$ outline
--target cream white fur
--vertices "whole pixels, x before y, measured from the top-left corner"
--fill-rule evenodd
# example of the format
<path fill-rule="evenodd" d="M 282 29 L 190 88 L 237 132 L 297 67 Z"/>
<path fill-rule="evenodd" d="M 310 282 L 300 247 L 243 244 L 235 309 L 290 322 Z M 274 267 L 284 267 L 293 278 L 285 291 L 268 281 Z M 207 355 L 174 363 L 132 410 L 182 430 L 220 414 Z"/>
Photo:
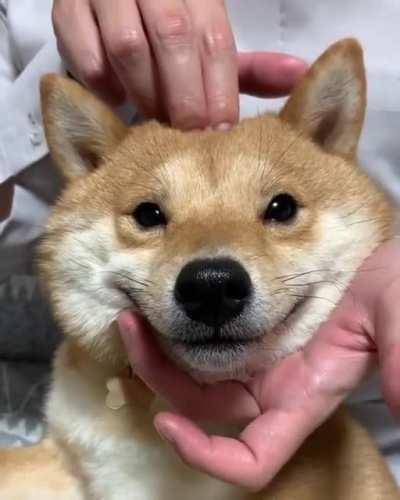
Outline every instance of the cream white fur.
<path fill-rule="evenodd" d="M 87 365 L 84 376 L 76 371 L 55 368 L 55 383 L 50 394 L 47 409 L 50 428 L 54 435 L 66 436 L 70 446 L 75 446 L 79 451 L 80 469 L 90 480 L 90 500 L 120 500 L 125 497 L 134 500 L 166 500 L 179 499 L 202 500 L 206 498 L 212 500 L 241 500 L 245 493 L 232 486 L 213 479 L 207 476 L 202 477 L 182 464 L 167 445 L 161 441 L 152 426 L 151 414 L 147 419 L 147 432 L 145 441 L 129 431 L 138 423 L 134 408 L 126 408 L 116 411 L 105 407 L 106 379 L 95 362 Z M 152 413 L 166 405 L 156 400 Z M 201 480 L 201 488 L 194 487 Z M 115 432 L 110 434 L 109 428 L 113 428 Z M 143 433 L 143 420 L 140 424 Z M 63 352 L 59 354 L 62 360 Z"/>

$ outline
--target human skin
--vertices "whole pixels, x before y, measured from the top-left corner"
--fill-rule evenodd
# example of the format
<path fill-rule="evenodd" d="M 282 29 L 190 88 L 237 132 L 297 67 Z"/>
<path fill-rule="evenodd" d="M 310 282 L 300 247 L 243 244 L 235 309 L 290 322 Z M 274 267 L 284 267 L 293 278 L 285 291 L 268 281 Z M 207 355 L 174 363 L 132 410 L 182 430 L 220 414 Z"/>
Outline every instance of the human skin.
<path fill-rule="evenodd" d="M 60 53 L 74 76 L 91 90 L 110 103 L 116 105 L 128 100 L 136 105 L 144 116 L 168 121 L 172 126 L 183 129 L 199 129 L 210 127 L 217 129 L 227 129 L 239 120 L 239 90 L 245 93 L 273 97 L 287 94 L 306 69 L 304 61 L 289 55 L 264 52 L 238 53 L 226 9 L 223 0 L 114 0 L 55 0 L 53 7 L 53 23 Z"/>

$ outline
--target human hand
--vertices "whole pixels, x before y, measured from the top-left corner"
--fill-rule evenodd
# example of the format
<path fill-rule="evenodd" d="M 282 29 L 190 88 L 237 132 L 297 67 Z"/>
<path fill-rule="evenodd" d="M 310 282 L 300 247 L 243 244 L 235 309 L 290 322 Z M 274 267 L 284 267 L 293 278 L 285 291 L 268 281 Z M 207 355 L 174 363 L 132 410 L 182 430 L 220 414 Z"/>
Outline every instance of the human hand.
<path fill-rule="evenodd" d="M 0 222 L 4 221 L 9 215 L 11 211 L 14 191 L 14 185 L 11 179 L 6 181 L 0 184 Z"/>
<path fill-rule="evenodd" d="M 400 413 L 400 384 L 397 371 L 400 361 L 400 309 L 397 304 L 400 294 L 400 241 L 394 240 L 383 245 L 365 262 L 331 318 L 322 326 L 303 351 L 290 355 L 274 367 L 260 373 L 247 383 L 225 382 L 213 385 L 200 385 L 166 359 L 155 343 L 148 326 L 139 318 L 128 312 L 123 313 L 119 320 L 122 335 L 134 370 L 152 390 L 168 400 L 184 416 L 173 413 L 159 413 L 153 422 L 159 433 L 170 442 L 182 459 L 189 465 L 223 480 L 254 490 L 263 488 L 292 456 L 304 441 L 320 424 L 324 422 L 378 361 L 382 370 L 385 399 L 394 412 Z M 193 419 L 231 420 L 236 421 L 246 420 L 251 421 L 237 439 L 206 435 Z"/>
<path fill-rule="evenodd" d="M 60 52 L 74 76 L 93 91 L 112 104 L 121 104 L 127 97 L 146 117 L 154 117 L 169 121 L 173 126 L 184 129 L 199 129 L 209 126 L 216 128 L 228 127 L 237 122 L 239 115 L 238 86 L 244 93 L 274 96 L 287 94 L 306 69 L 305 62 L 291 56 L 273 53 L 243 53 L 238 55 L 223 0 L 113 0 L 55 0 L 53 7 L 53 22 Z"/>

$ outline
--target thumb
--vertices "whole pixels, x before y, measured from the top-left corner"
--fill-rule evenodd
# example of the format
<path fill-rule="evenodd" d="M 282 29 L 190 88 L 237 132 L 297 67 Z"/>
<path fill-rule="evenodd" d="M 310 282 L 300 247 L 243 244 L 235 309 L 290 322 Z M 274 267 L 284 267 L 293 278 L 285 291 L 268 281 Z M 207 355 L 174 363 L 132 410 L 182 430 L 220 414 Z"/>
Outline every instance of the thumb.
<path fill-rule="evenodd" d="M 386 401 L 391 410 L 395 415 L 400 416 L 400 379 L 399 375 L 400 357 L 400 310 L 399 306 L 400 288 L 400 281 L 398 278 L 388 286 L 382 295 L 377 305 L 375 325 L 376 330 L 375 335 L 375 340 L 378 346 L 379 358 L 382 373 L 383 393 Z"/>
<path fill-rule="evenodd" d="M 250 393 L 238 382 L 227 382 L 211 385 L 203 385 L 199 384 L 171 361 L 167 357 L 157 344 L 154 333 L 144 319 L 128 311 L 123 311 L 118 318 L 121 335 L 128 353 L 128 357 L 134 371 L 152 391 L 168 401 L 174 408 L 187 416 L 202 420 L 240 421 L 255 417 L 259 411 L 258 405 Z"/>

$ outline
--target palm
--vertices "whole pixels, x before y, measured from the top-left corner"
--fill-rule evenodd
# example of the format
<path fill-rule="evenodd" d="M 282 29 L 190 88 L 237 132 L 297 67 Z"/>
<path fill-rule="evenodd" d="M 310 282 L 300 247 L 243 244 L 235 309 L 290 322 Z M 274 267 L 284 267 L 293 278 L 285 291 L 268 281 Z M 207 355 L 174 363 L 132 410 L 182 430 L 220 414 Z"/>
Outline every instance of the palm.
<path fill-rule="evenodd" d="M 354 329 L 349 330 L 339 329 L 333 320 L 325 324 L 304 350 L 289 356 L 275 367 L 256 376 L 247 386 L 263 411 L 268 411 L 273 408 L 289 411 L 309 405 L 318 405 L 322 400 L 331 399 L 337 403 L 356 387 L 364 376 L 375 359 L 375 348 L 372 341 L 365 332 Z M 353 326 L 357 327 L 355 321 Z"/>

